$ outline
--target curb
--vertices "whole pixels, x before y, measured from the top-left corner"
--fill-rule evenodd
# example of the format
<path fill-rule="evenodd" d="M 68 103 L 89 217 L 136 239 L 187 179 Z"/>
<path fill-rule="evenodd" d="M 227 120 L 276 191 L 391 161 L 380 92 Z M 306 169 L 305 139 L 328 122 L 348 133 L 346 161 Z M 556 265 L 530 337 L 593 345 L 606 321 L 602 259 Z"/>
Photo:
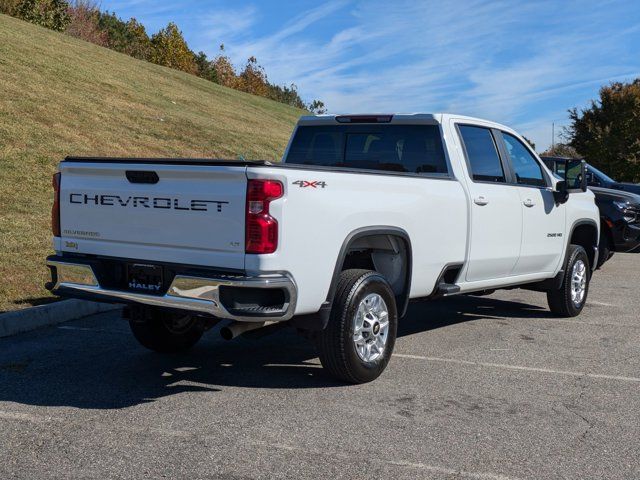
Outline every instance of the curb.
<path fill-rule="evenodd" d="M 114 310 L 122 307 L 120 305 L 92 302 L 83 300 L 69 299 L 12 312 L 0 314 L 0 338 L 22 333 L 42 327 L 77 319 L 94 314 Z"/>

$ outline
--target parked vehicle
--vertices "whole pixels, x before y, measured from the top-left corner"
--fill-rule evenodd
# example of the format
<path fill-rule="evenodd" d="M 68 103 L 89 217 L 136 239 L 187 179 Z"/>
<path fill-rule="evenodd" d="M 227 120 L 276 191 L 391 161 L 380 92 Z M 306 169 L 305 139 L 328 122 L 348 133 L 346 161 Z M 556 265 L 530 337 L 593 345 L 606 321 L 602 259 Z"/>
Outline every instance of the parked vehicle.
<path fill-rule="evenodd" d="M 608 176 L 598 169 L 591 165 L 587 164 L 587 183 L 589 187 L 595 187 L 619 190 L 635 194 L 640 196 L 640 184 L 636 184 L 627 182 L 618 182 Z"/>
<path fill-rule="evenodd" d="M 410 299 L 442 297 L 501 288 L 522 287 L 546 292 L 550 309 L 561 317 L 577 316 L 585 306 L 591 273 L 598 260 L 599 216 L 592 192 L 586 190 L 584 162 L 569 161 L 562 181 L 554 176 L 516 131 L 493 122 L 448 114 L 416 114 L 408 115 L 361 115 L 301 117 L 280 164 L 265 162 L 169 159 L 66 158 L 54 178 L 53 230 L 55 254 L 46 261 L 53 275 L 48 287 L 57 295 L 131 304 L 129 311 L 132 332 L 142 345 L 161 352 L 184 350 L 195 344 L 208 326 L 220 319 L 232 321 L 220 331 L 226 339 L 248 331 L 292 325 L 315 341 L 323 367 L 339 379 L 356 383 L 374 380 L 385 368 L 394 349 L 398 320 L 405 314 Z"/>
<path fill-rule="evenodd" d="M 604 185 L 607 176 L 587 163 L 586 177 L 589 189 L 594 192 L 596 203 L 600 212 L 601 225 L 599 245 L 599 259 L 597 268 L 601 267 L 615 252 L 640 252 L 640 195 L 626 192 L 619 189 L 607 188 L 595 185 Z M 562 175 L 567 159 L 560 157 L 541 157 L 547 166 L 554 172 Z"/>

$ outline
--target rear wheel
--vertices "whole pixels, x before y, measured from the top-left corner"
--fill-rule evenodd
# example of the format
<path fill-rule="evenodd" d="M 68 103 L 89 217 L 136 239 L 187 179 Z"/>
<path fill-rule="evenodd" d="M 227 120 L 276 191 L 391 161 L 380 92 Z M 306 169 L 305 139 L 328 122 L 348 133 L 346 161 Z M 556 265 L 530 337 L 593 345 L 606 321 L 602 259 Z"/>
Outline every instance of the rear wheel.
<path fill-rule="evenodd" d="M 548 303 L 551 311 L 555 314 L 561 317 L 573 317 L 580 314 L 585 305 L 588 293 L 590 277 L 589 259 L 583 247 L 576 245 L 570 245 L 568 251 L 568 259 L 565 268 L 563 280 L 561 288 L 557 290 L 552 290 L 547 292 Z"/>
<path fill-rule="evenodd" d="M 375 271 L 356 269 L 342 271 L 338 284 L 329 322 L 325 330 L 319 333 L 316 342 L 321 363 L 330 374 L 338 379 L 353 383 L 363 383 L 371 381 L 378 377 L 386 368 L 394 348 L 398 321 L 394 294 L 385 278 Z"/>
<path fill-rule="evenodd" d="M 206 326 L 202 319 L 191 315 L 159 309 L 143 308 L 136 308 L 131 310 L 129 323 L 134 336 L 140 344 L 151 350 L 162 353 L 170 353 L 184 351 L 195 345 L 203 335 Z"/>

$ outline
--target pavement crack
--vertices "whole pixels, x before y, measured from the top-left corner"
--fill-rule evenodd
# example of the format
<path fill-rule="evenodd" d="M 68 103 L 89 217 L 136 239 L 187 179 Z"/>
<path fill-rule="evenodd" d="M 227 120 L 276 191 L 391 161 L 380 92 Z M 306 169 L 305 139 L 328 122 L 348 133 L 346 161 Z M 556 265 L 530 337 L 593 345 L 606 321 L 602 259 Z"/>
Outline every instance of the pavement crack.
<path fill-rule="evenodd" d="M 568 412 L 582 420 L 586 425 L 585 429 L 577 438 L 580 443 L 586 443 L 587 436 L 594 427 L 595 429 L 595 423 L 578 410 L 578 405 L 582 404 L 587 386 L 583 381 L 583 377 L 579 377 L 576 382 L 577 385 L 580 389 L 576 399 L 571 403 L 567 403 L 563 402 L 562 405 Z"/>

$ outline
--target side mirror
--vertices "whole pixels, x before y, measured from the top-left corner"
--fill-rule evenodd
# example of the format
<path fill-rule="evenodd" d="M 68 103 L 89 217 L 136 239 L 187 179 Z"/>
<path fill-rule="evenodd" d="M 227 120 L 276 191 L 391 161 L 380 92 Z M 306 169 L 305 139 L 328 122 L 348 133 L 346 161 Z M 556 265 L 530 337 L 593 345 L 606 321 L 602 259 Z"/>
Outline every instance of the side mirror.
<path fill-rule="evenodd" d="M 567 190 L 572 191 L 580 191 L 587 192 L 586 162 L 583 160 L 567 160 L 566 162 L 564 180 L 566 183 Z"/>
<path fill-rule="evenodd" d="M 561 180 L 556 183 L 555 191 L 553 192 L 555 200 L 557 204 L 563 204 L 567 202 L 569 198 L 569 193 L 566 180 Z"/>
<path fill-rule="evenodd" d="M 564 165 L 558 165 L 556 169 L 557 173 L 562 175 L 563 179 L 557 182 L 554 192 L 555 201 L 559 204 L 565 203 L 569 199 L 569 194 L 587 190 L 586 163 L 584 160 L 564 160 Z"/>

